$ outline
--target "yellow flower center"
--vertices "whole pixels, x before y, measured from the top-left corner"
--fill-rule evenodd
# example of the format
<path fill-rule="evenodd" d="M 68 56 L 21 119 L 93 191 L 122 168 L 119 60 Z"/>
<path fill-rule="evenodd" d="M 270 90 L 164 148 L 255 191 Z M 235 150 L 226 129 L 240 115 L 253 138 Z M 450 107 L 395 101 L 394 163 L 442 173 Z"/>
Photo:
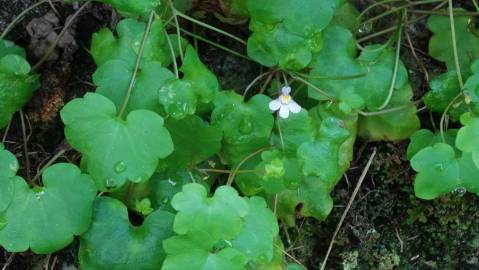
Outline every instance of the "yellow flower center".
<path fill-rule="evenodd" d="M 289 104 L 290 100 L 291 100 L 291 96 L 287 95 L 281 95 L 281 103 L 284 104 Z"/>

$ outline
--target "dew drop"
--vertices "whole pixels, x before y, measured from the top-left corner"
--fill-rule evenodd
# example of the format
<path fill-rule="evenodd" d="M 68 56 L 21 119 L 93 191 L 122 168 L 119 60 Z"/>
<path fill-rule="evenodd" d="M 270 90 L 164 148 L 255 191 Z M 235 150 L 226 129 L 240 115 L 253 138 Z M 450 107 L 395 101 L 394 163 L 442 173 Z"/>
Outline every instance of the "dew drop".
<path fill-rule="evenodd" d="M 35 193 L 35 196 L 37 200 L 39 200 L 44 196 L 45 192 L 42 190 L 40 191 Z"/>
<path fill-rule="evenodd" d="M 365 23 L 363 24 L 362 24 L 358 30 L 359 33 L 362 34 L 366 34 L 371 32 L 373 27 L 372 23 Z"/>
<path fill-rule="evenodd" d="M 110 178 L 106 180 L 106 187 L 108 188 L 112 188 L 116 187 L 116 183 L 114 179 L 112 178 Z"/>
<path fill-rule="evenodd" d="M 251 133 L 253 129 L 253 125 L 249 118 L 245 118 L 240 121 L 239 129 L 240 133 L 245 134 L 249 134 Z"/>
<path fill-rule="evenodd" d="M 138 183 L 143 182 L 148 179 L 148 177 L 144 175 L 140 175 L 138 176 L 132 180 L 134 181 L 132 182 Z"/>
<path fill-rule="evenodd" d="M 435 165 L 434 166 L 437 171 L 443 171 L 444 169 L 444 165 L 440 163 Z"/>
<path fill-rule="evenodd" d="M 458 187 L 454 189 L 452 193 L 457 196 L 459 197 L 463 197 L 467 191 L 467 189 L 463 187 Z"/>
<path fill-rule="evenodd" d="M 14 161 L 9 164 L 9 169 L 14 172 L 18 172 L 17 171 L 19 167 L 19 165 L 17 161 Z"/>
<path fill-rule="evenodd" d="M 127 166 L 124 161 L 119 161 L 114 167 L 114 171 L 118 174 L 123 173 L 127 168 Z"/>
<path fill-rule="evenodd" d="M 166 180 L 173 186 L 176 186 L 178 184 L 170 179 Z"/>

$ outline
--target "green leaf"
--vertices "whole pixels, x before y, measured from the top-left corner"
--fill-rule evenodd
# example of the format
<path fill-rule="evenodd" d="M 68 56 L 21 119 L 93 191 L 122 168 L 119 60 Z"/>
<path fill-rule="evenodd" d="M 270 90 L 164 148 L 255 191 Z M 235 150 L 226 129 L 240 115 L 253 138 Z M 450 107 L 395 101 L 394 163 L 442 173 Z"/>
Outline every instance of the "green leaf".
<path fill-rule="evenodd" d="M 479 118 L 471 117 L 469 113 L 467 113 L 461 116 L 461 122 L 464 126 L 457 131 L 456 144 L 457 148 L 464 153 L 470 153 L 475 164 L 479 169 Z"/>
<path fill-rule="evenodd" d="M 139 213 L 141 213 L 141 209 L 137 208 L 137 203 L 148 199 L 151 203 L 151 207 L 155 210 L 162 210 L 170 212 L 175 212 L 170 203 L 175 194 L 181 191 L 183 185 L 191 182 L 191 175 L 185 170 L 172 172 L 155 173 L 148 182 L 136 183 L 132 183 L 110 193 L 109 195 L 120 200 L 130 209 Z"/>
<path fill-rule="evenodd" d="M 412 135 L 410 139 L 410 143 L 407 149 L 407 157 L 409 160 L 417 153 L 421 150 L 429 146 L 433 146 L 437 143 L 442 142 L 442 138 L 440 133 L 435 134 L 429 130 L 421 129 L 416 132 Z M 456 138 L 457 133 L 458 129 L 449 129 L 444 132 L 445 143 L 450 145 L 454 145 Z"/>
<path fill-rule="evenodd" d="M 223 239 L 231 239 L 240 233 L 243 227 L 242 219 L 247 215 L 249 209 L 247 203 L 238 194 L 233 188 L 226 186 L 219 187 L 212 198 L 208 198 L 206 189 L 202 185 L 196 184 L 183 185 L 183 191 L 174 196 L 172 201 L 172 205 L 178 212 L 175 218 L 174 227 L 174 231 L 180 235 L 189 234 L 193 234 L 199 231 L 205 232 L 213 243 Z"/>
<path fill-rule="evenodd" d="M 428 200 L 436 198 L 444 194 L 460 189 L 464 189 L 479 194 L 479 169 L 475 166 L 470 154 L 464 154 L 461 158 L 456 158 L 454 148 L 448 144 L 442 143 L 438 143 L 433 146 L 426 147 L 418 152 L 411 160 L 411 164 L 414 170 L 418 173 L 415 180 L 414 187 L 415 193 L 417 197 Z"/>
<path fill-rule="evenodd" d="M 479 102 L 479 60 L 475 60 L 477 61 L 474 61 L 471 67 L 471 70 L 473 73 L 467 80 L 464 85 L 464 92 L 471 100 L 471 101 L 476 103 Z"/>
<path fill-rule="evenodd" d="M 92 39 L 91 52 L 97 65 L 100 66 L 111 60 L 123 60 L 132 68 L 135 66 L 137 57 L 146 27 L 146 23 L 132 19 L 123 19 L 118 24 L 116 30 L 118 37 L 115 36 L 110 29 L 105 28 L 94 34 Z M 152 25 L 151 30 L 146 41 L 142 59 L 146 61 L 153 61 L 160 62 L 166 68 L 172 61 L 171 52 L 161 20 L 155 20 Z M 177 43 L 177 36 L 171 36 L 171 41 Z M 178 45 L 173 43 L 173 48 L 177 51 Z"/>
<path fill-rule="evenodd" d="M 187 45 L 184 61 L 181 70 L 184 75 L 182 79 L 178 79 L 174 78 L 167 81 L 159 90 L 159 101 L 164 107 L 167 113 L 176 119 L 181 119 L 196 112 L 197 106 L 199 102 L 206 104 L 212 102 L 220 89 L 219 87 L 219 83 L 216 77 L 200 60 L 196 52 L 192 46 Z"/>
<path fill-rule="evenodd" d="M 434 58 L 439 61 L 445 62 L 448 69 L 450 71 L 456 70 L 452 40 L 452 35 L 451 31 L 450 20 L 448 16 L 438 16 L 434 15 L 429 17 L 427 24 L 433 35 L 429 42 L 429 54 Z M 473 20 L 470 16 L 455 16 L 454 20 L 455 28 L 455 37 L 457 48 L 459 63 L 463 76 L 469 73 L 469 68 L 474 59 L 479 58 L 479 39 L 474 32 L 475 30 Z M 456 11 L 465 11 L 460 9 L 456 9 Z"/>
<path fill-rule="evenodd" d="M 94 212 L 94 219 L 92 225 L 88 231 L 81 236 L 79 256 L 80 264 L 81 268 L 87 270 L 104 270 L 108 269 L 117 270 L 137 269 L 148 270 L 160 269 L 166 254 L 162 247 L 161 242 L 165 239 L 173 235 L 172 227 L 174 215 L 168 212 L 162 211 L 156 211 L 147 216 L 141 226 L 132 226 L 129 221 L 127 209 L 122 203 L 114 199 L 104 197 L 100 197 L 95 201 Z"/>
<path fill-rule="evenodd" d="M 184 81 L 191 83 L 192 87 L 192 91 L 197 95 L 199 101 L 203 103 L 208 103 L 213 101 L 216 95 L 220 88 L 218 80 L 214 74 L 202 63 L 198 55 L 192 45 L 187 45 L 183 64 L 180 70 L 184 75 L 182 79 Z"/>
<path fill-rule="evenodd" d="M 256 168 L 256 172 L 261 179 L 260 183 L 263 190 L 268 193 L 278 193 L 285 189 L 285 184 L 284 178 L 286 177 L 286 173 L 285 162 L 280 152 L 276 150 L 277 151 L 266 151 L 261 153 L 262 162 L 258 164 Z"/>
<path fill-rule="evenodd" d="M 389 94 L 393 73 L 393 69 L 395 61 L 395 53 L 393 49 L 382 45 L 370 45 L 357 57 L 356 41 L 350 31 L 341 27 L 334 26 L 327 28 L 324 32 L 324 47 L 316 56 L 311 65 L 312 69 L 311 74 L 313 78 L 310 82 L 334 97 L 341 100 L 346 98 L 350 95 L 341 95 L 345 90 L 362 98 L 364 102 L 364 108 L 370 111 L 377 111 L 384 102 Z M 408 77 L 406 69 L 403 63 L 399 61 L 399 66 L 397 76 L 394 87 L 394 92 L 399 91 L 405 88 L 408 81 Z M 324 100 L 324 96 L 310 89 L 309 93 L 312 98 Z"/>
<path fill-rule="evenodd" d="M 351 107 L 344 113 L 341 104 L 336 104 L 324 103 L 310 110 L 310 115 L 314 120 L 313 122 L 320 126 L 323 120 L 333 117 L 341 121 L 341 125 L 349 132 L 349 137 L 341 144 L 338 155 L 339 160 L 339 164 L 341 175 L 350 167 L 350 163 L 353 159 L 353 155 L 354 145 L 356 141 L 358 120 L 358 114 L 350 111 Z"/>
<path fill-rule="evenodd" d="M 319 32 L 327 26 L 333 17 L 335 7 L 339 2 L 335 0 L 328 1 L 316 0 L 299 0 L 295 1 L 285 0 L 266 0 L 262 1 L 246 0 L 246 4 L 253 20 L 256 20 L 262 23 L 271 25 L 276 24 L 283 23 L 286 29 L 292 33 L 305 36 L 312 35 Z"/>
<path fill-rule="evenodd" d="M 147 18 L 149 13 L 161 5 L 159 0 L 137 0 L 133 1 L 115 0 L 95 0 L 95 1 L 104 3 L 112 5 L 112 7 L 116 9 L 124 16 L 134 17 L 138 16 L 142 16 L 143 18 Z M 75 2 L 78 0 L 65 0 L 65 2 Z"/>
<path fill-rule="evenodd" d="M 212 197 L 208 198 L 206 188 L 198 184 L 188 184 L 183 187 L 183 191 L 174 196 L 172 204 L 178 212 L 174 222 L 174 230 L 178 235 L 164 241 L 163 245 L 168 255 L 163 266 L 162 270 L 183 269 L 247 269 L 245 266 L 248 261 L 252 265 L 267 264 L 275 258 L 274 242 L 278 235 L 279 228 L 274 214 L 266 206 L 266 202 L 261 197 L 243 198 L 239 197 L 235 189 L 228 186 L 220 186 Z"/>
<path fill-rule="evenodd" d="M 334 14 L 334 16 L 330 24 L 330 25 L 334 25 L 343 27 L 348 29 L 351 31 L 353 31 L 359 27 L 360 23 L 359 15 L 360 15 L 359 11 L 352 4 L 347 1 L 344 2 L 344 3 L 339 6 L 336 10 Z"/>
<path fill-rule="evenodd" d="M 246 256 L 238 250 L 231 248 L 225 248 L 214 253 L 209 251 L 212 247 L 212 245 L 208 245 L 207 233 L 200 231 L 193 235 L 186 235 L 176 236 L 166 240 L 163 242 L 164 248 L 168 255 L 163 265 L 162 270 L 222 270 L 226 269 L 231 270 L 245 270 L 245 265 L 247 262 Z"/>
<path fill-rule="evenodd" d="M 424 102 L 428 109 L 434 112 L 443 113 L 447 107 L 452 100 L 460 93 L 460 86 L 458 81 L 456 72 L 453 70 L 437 76 L 431 79 L 430 84 L 430 90 L 425 94 L 424 98 Z M 465 112 L 467 110 L 462 104 L 460 107 L 452 106 L 449 113 L 453 119 L 458 119 L 461 111 Z"/>
<path fill-rule="evenodd" d="M 313 124 L 313 120 L 308 114 L 307 110 L 303 109 L 299 113 L 295 114 L 291 114 L 288 118 L 276 118 L 277 126 L 279 126 L 281 130 L 281 136 L 274 136 L 273 140 L 278 149 L 282 149 L 285 156 L 291 157 L 295 157 L 298 147 L 302 144 L 306 142 L 312 142 L 315 137 L 317 132 L 315 127 Z M 284 143 L 284 149 L 282 148 Z"/>
<path fill-rule="evenodd" d="M 268 105 L 271 100 L 266 96 L 260 94 L 253 96 L 246 104 L 243 100 L 242 96 L 233 92 L 220 92 L 215 101 L 215 108 L 212 113 L 212 125 L 220 128 L 224 135 L 224 139 L 222 155 L 228 162 L 230 166 L 235 166 L 245 157 L 268 144 L 273 124 L 273 117 L 268 107 Z"/>
<path fill-rule="evenodd" d="M 261 197 L 252 197 L 247 200 L 249 207 L 249 212 L 244 218 L 244 226 L 240 234 L 235 239 L 231 241 L 232 247 L 242 252 L 251 260 L 261 264 L 270 262 L 273 258 L 275 248 L 273 243 L 278 234 L 279 230 L 276 218 L 269 208 L 267 208 L 266 202 Z"/>
<path fill-rule="evenodd" d="M 320 33 L 313 40 L 307 40 L 301 36 L 295 35 L 289 32 L 280 24 L 273 28 L 264 25 L 253 21 L 250 27 L 253 32 L 247 43 L 248 55 L 250 57 L 254 60 L 265 66 L 272 67 L 278 65 L 280 68 L 288 70 L 300 70 L 306 67 L 311 62 L 312 56 L 312 49 L 308 46 L 312 44 L 314 50 L 317 51 L 322 47 L 322 41 Z"/>
<path fill-rule="evenodd" d="M 69 245 L 73 240 L 73 236 L 83 234 L 88 228 L 91 221 L 93 201 L 96 195 L 96 189 L 91 178 L 83 173 L 74 165 L 61 163 L 48 167 L 43 174 L 44 187 L 38 187 L 30 188 L 22 177 L 14 177 L 14 192 L 7 209 L 0 213 L 0 220 L 5 223 L 0 232 L 0 243 L 8 252 L 22 252 L 29 249 L 38 254 L 45 254 L 55 252 Z M 2 176 L 0 182 L 11 180 Z M 2 196 L 1 206 L 5 206 L 5 200 Z M 3 159 L 9 154 L 1 153 Z M 9 173 L 11 175 L 15 170 L 11 169 Z M 6 158 L 13 162 L 11 157 Z"/>
<path fill-rule="evenodd" d="M 163 111 L 161 106 L 158 102 L 158 89 L 168 80 L 175 76 L 167 69 L 162 67 L 160 62 L 149 61 L 144 63 L 142 67 L 138 72 L 135 78 L 135 85 L 132 89 L 128 104 L 125 111 L 127 113 L 139 109 L 144 109 L 153 111 L 159 113 Z M 134 71 L 134 66 L 131 66 L 126 62 L 122 60 L 110 60 L 99 67 L 93 75 L 93 80 L 97 87 L 96 92 L 111 99 L 115 104 L 118 110 L 122 107 L 129 88 L 131 79 Z"/>
<path fill-rule="evenodd" d="M 297 153 L 298 160 L 305 176 L 316 176 L 326 183 L 334 185 L 341 176 L 339 165 L 339 157 L 338 155 L 340 147 L 346 140 L 349 136 L 349 132 L 341 121 L 335 118 L 327 118 L 321 123 L 321 127 L 318 135 L 318 139 L 313 142 L 305 142 L 298 148 Z"/>
<path fill-rule="evenodd" d="M 358 125 L 359 129 L 358 132 L 359 136 L 369 139 L 371 141 L 377 141 L 381 140 L 386 141 L 396 141 L 409 138 L 413 133 L 419 129 L 420 125 L 420 120 L 416 113 L 417 112 L 415 104 L 410 101 L 413 95 L 413 91 L 408 84 L 405 88 L 395 91 L 389 104 L 384 110 L 403 107 L 399 110 L 393 111 L 373 116 L 360 116 Z"/>
<path fill-rule="evenodd" d="M 220 129 L 216 127 L 208 125 L 203 119 L 194 115 L 180 120 L 169 119 L 165 124 L 166 128 L 170 131 L 172 138 L 175 150 L 164 162 L 167 164 L 168 168 L 175 170 L 182 168 L 190 167 L 212 156 L 220 150 L 221 146 L 222 134 Z"/>
<path fill-rule="evenodd" d="M 251 17 L 250 28 L 253 32 L 248 42 L 248 55 L 256 61 L 266 66 L 272 67 L 278 64 L 282 69 L 295 70 L 300 70 L 306 67 L 310 62 L 312 58 L 312 54 L 317 52 L 321 49 L 322 45 L 321 31 L 327 26 L 332 19 L 338 1 L 304 0 L 297 1 L 283 0 L 276 1 L 270 0 L 264 1 L 246 0 L 246 5 Z"/>
<path fill-rule="evenodd" d="M 11 55 L 17 55 L 23 58 L 27 57 L 24 49 L 20 47 L 15 45 L 13 42 L 6 40 L 0 40 L 0 58 L 3 58 L 4 56 Z"/>
<path fill-rule="evenodd" d="M 14 196 L 14 188 L 16 175 L 19 167 L 19 164 L 15 156 L 4 148 L 3 144 L 0 144 L 0 213 L 6 210 L 10 204 Z M 4 224 L 0 221 L 0 230 Z"/>
<path fill-rule="evenodd" d="M 82 98 L 76 99 L 68 103 L 61 111 L 61 117 L 66 126 L 65 131 L 66 138 L 73 148 L 81 152 L 88 171 L 95 181 L 100 190 L 119 188 L 128 180 L 136 183 L 148 180 L 154 172 L 158 164 L 159 159 L 168 156 L 173 150 L 173 144 L 169 133 L 163 126 L 163 119 L 154 112 L 143 110 L 132 111 L 124 120 L 119 118 L 114 104 L 108 99 L 99 94 L 88 93 Z"/>
<path fill-rule="evenodd" d="M 19 47 L 8 41 L 0 40 L 0 122 L 0 128 L 5 127 L 11 119 L 12 115 L 22 107 L 31 97 L 34 91 L 39 87 L 38 76 L 30 74 L 30 64 L 24 59 L 25 52 Z"/>
<path fill-rule="evenodd" d="M 299 199 L 303 206 L 301 209 L 301 215 L 306 216 L 311 216 L 316 218 L 320 220 L 325 220 L 331 211 L 333 207 L 333 201 L 330 194 L 334 186 L 327 182 L 317 177 L 307 176 L 298 191 L 298 195 Z"/>

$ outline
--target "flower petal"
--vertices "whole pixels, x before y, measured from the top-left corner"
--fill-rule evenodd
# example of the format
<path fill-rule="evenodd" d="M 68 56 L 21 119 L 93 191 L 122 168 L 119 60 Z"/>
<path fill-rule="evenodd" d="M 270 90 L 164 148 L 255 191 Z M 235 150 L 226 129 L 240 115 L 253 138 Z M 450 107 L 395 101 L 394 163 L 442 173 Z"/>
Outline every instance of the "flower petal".
<path fill-rule="evenodd" d="M 291 100 L 289 104 L 287 105 L 289 110 L 293 113 L 299 113 L 301 110 L 302 109 L 300 105 L 298 105 L 295 101 Z"/>
<path fill-rule="evenodd" d="M 273 100 L 269 103 L 269 106 L 270 110 L 274 111 L 278 111 L 276 110 L 280 109 L 281 105 L 281 101 L 278 99 L 280 98 Z"/>
<path fill-rule="evenodd" d="M 291 92 L 291 87 L 289 86 L 286 86 L 282 87 L 281 91 L 283 95 L 289 95 Z"/>
<path fill-rule="evenodd" d="M 287 105 L 282 105 L 279 111 L 279 116 L 282 118 L 288 118 L 289 114 L 289 109 Z"/>

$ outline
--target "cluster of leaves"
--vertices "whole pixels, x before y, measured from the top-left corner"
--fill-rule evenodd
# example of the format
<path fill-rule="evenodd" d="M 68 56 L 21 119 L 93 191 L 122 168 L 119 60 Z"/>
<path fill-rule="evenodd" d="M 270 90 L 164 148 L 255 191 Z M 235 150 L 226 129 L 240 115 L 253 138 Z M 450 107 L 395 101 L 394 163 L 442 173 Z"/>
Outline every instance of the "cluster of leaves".
<path fill-rule="evenodd" d="M 26 61 L 24 49 L 17 46 L 9 41 L 0 39 L 0 128 L 5 127 L 9 122 L 13 114 L 17 111 L 22 108 L 25 103 L 30 99 L 34 91 L 39 87 L 38 76 L 30 74 L 31 69 L 30 64 Z"/>
<path fill-rule="evenodd" d="M 451 30 L 450 17 L 431 16 L 428 21 L 428 26 L 434 34 L 429 42 L 429 54 L 437 60 L 445 63 L 448 71 L 433 78 L 430 84 L 431 90 L 424 96 L 424 102 L 431 111 L 442 113 L 440 130 L 434 133 L 428 130 L 420 130 L 413 135 L 408 150 L 408 157 L 414 170 L 418 173 L 415 180 L 414 187 L 416 196 L 423 199 L 433 199 L 450 192 L 454 192 L 461 195 L 468 191 L 479 195 L 479 154 L 478 150 L 479 120 L 477 116 L 478 109 L 479 69 L 478 53 L 479 39 L 476 35 L 471 18 L 467 16 L 460 16 L 455 18 L 455 36 Z M 460 120 L 461 126 L 457 129 L 443 129 L 446 124 L 446 116 L 455 121 Z M 468 79 L 463 83 L 463 78 Z M 454 49 L 457 53 L 455 56 Z"/>
<path fill-rule="evenodd" d="M 82 155 L 80 168 L 70 164 L 56 164 L 43 171 L 43 185 L 28 183 L 17 175 L 19 165 L 15 157 L 1 147 L 0 156 L 0 245 L 15 252 L 31 249 L 37 253 L 53 252 L 71 243 L 73 236 L 79 235 L 81 241 L 79 257 L 82 269 L 284 269 L 281 241 L 278 236 L 277 217 L 292 226 L 298 216 L 310 216 L 324 221 L 332 209 L 334 203 L 330 194 L 349 166 L 353 156 L 353 147 L 358 136 L 373 141 L 396 141 L 412 137 L 408 152 L 412 166 L 418 173 L 415 183 L 416 196 L 430 200 L 447 192 L 468 190 L 479 194 L 479 138 L 479 120 L 476 116 L 479 99 L 479 62 L 474 62 L 479 46 L 468 17 L 457 17 L 456 22 L 456 46 L 453 46 L 448 17 L 431 16 L 428 25 L 434 33 L 430 43 L 430 56 L 446 63 L 448 71 L 431 80 L 431 90 L 423 99 L 431 111 L 448 113 L 453 120 L 461 120 L 462 127 L 434 133 L 426 130 L 417 131 L 420 125 L 406 68 L 400 59 L 400 31 L 394 49 L 392 43 L 358 46 L 352 30 L 356 27 L 357 11 L 347 2 L 339 0 L 221 1 L 224 9 L 243 18 L 249 16 L 252 33 L 247 43 L 248 56 L 276 73 L 292 80 L 293 95 L 303 106 L 301 111 L 286 118 L 274 117 L 268 106 L 282 83 L 276 78 L 267 92 L 245 97 L 236 92 L 222 90 L 217 78 L 202 62 L 195 49 L 181 36 L 169 34 L 164 22 L 192 3 L 188 1 L 106 1 L 128 17 L 118 23 L 115 31 L 103 29 L 94 34 L 91 49 L 97 68 L 93 76 L 97 91 L 71 101 L 61 111 L 67 142 Z M 36 76 L 31 74 L 22 50 L 4 41 L 0 46 L 0 128 L 8 122 L 12 114 L 24 104 L 38 85 Z M 128 210 L 142 215 L 143 224 L 135 227 L 130 223 Z M 458 74 L 467 79 L 462 89 Z M 457 47 L 458 57 L 454 56 L 453 47 Z M 98 191 L 109 196 L 96 196 Z M 233 185 L 246 197 L 241 197 Z"/>

